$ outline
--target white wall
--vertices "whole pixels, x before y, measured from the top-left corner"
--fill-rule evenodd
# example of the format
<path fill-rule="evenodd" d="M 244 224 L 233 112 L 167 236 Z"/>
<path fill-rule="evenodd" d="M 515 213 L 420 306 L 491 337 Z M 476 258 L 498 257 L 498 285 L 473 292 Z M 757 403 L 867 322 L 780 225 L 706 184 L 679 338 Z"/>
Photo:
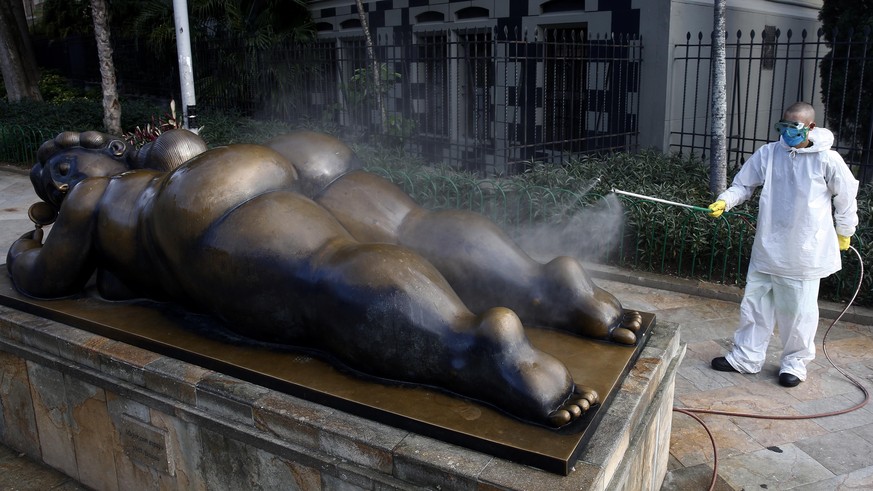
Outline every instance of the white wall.
<path fill-rule="evenodd" d="M 645 93 L 641 96 L 650 117 L 641 117 L 640 134 L 640 146 L 668 150 L 671 128 L 679 128 L 682 123 L 683 80 L 677 70 L 683 66 L 673 60 L 677 56 L 684 56 L 684 49 L 675 48 L 677 44 L 686 44 L 686 33 L 692 32 L 692 41 L 696 42 L 698 33 L 702 32 L 706 43 L 712 31 L 714 2 L 710 0 L 635 0 L 635 6 L 641 9 L 643 22 L 644 68 L 643 82 Z M 727 0 L 727 24 L 728 42 L 735 40 L 737 31 L 742 31 L 744 39 L 748 39 L 750 31 L 755 30 L 758 41 L 765 26 L 776 26 L 784 34 L 791 28 L 796 39 L 804 28 L 813 39 L 820 24 L 817 18 L 823 0 Z M 782 113 L 780 107 L 771 108 L 769 100 L 759 105 L 760 117 L 766 121 L 772 112 Z M 729 118 L 752 119 L 755 114 L 737 114 L 735 105 L 729 101 Z M 698 108 L 708 104 L 705 91 L 698 98 Z M 779 73 L 762 73 L 762 84 L 767 84 L 767 78 Z M 686 115 L 685 127 L 693 125 L 695 121 Z M 700 129 L 708 123 L 699 119 L 695 122 Z M 664 119 L 657 117 L 662 105 Z M 729 63 L 728 74 L 736 67 Z M 807 87 L 802 93 L 809 93 L 814 89 Z M 705 69 L 701 75 L 709 76 Z M 663 24 L 665 15 L 669 19 Z M 658 21 L 647 22 L 650 18 Z"/>

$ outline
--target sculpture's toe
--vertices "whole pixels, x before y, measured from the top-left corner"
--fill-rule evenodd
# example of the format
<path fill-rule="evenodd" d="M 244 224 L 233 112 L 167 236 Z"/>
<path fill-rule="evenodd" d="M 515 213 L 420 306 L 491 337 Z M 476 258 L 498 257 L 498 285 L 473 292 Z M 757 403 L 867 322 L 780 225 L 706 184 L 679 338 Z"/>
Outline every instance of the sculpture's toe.
<path fill-rule="evenodd" d="M 610 340 L 620 344 L 633 345 L 637 343 L 637 335 L 642 325 L 642 317 L 640 313 L 636 311 L 628 311 L 623 314 L 620 319 L 618 324 L 614 327 L 610 333 Z"/>
<path fill-rule="evenodd" d="M 595 390 L 579 387 L 577 387 L 569 399 L 559 408 L 552 412 L 549 418 L 549 423 L 555 427 L 560 427 L 570 423 L 581 417 L 584 414 L 600 400 Z"/>

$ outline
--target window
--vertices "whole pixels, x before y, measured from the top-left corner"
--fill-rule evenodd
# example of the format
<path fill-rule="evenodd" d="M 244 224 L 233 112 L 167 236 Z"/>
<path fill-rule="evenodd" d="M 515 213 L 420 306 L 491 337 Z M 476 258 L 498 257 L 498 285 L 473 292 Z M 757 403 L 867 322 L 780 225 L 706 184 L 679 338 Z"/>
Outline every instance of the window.
<path fill-rule="evenodd" d="M 459 119 L 460 135 L 482 142 L 491 140 L 493 136 L 492 123 L 493 118 L 492 95 L 494 80 L 491 31 L 472 33 L 459 33 L 459 45 L 458 62 L 460 93 L 460 109 L 462 113 Z"/>
<path fill-rule="evenodd" d="M 560 28 L 548 31 L 545 47 L 543 116 L 544 140 L 563 150 L 578 151 L 583 150 L 582 144 L 586 129 L 586 102 L 588 85 L 585 46 L 585 29 Z"/>
<path fill-rule="evenodd" d="M 449 136 L 448 125 L 448 45 L 446 33 L 419 35 L 417 49 L 418 62 L 417 67 L 417 77 L 415 89 L 418 93 L 413 96 L 423 105 L 417 112 L 418 126 L 423 134 L 444 137 Z"/>

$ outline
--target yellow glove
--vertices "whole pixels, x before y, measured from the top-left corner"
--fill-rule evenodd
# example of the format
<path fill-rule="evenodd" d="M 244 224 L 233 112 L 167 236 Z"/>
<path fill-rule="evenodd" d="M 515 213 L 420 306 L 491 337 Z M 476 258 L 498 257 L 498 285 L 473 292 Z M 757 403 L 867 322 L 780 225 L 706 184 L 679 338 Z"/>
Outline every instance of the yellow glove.
<path fill-rule="evenodd" d="M 850 244 L 851 237 L 847 236 L 839 235 L 838 233 L 838 242 L 840 251 L 845 251 L 849 248 Z"/>
<path fill-rule="evenodd" d="M 710 211 L 709 216 L 716 218 L 720 217 L 726 208 L 726 202 L 723 200 L 719 200 L 707 206 Z"/>

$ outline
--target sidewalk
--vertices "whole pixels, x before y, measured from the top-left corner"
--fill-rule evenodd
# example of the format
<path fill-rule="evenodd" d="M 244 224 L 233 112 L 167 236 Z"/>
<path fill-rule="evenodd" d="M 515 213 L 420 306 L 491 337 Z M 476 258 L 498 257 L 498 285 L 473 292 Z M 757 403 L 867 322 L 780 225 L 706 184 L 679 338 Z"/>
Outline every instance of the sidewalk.
<path fill-rule="evenodd" d="M 821 349 L 821 340 L 832 319 L 845 306 L 821 303 L 822 316 L 817 337 L 819 355 L 810 367 L 809 379 L 794 389 L 779 387 L 777 377 L 780 342 L 775 336 L 764 371 L 756 375 L 717 372 L 708 367 L 711 358 L 725 354 L 738 318 L 740 289 L 594 265 L 589 268 L 596 283 L 619 298 L 626 308 L 656 313 L 658 323 L 668 322 L 682 325 L 682 340 L 687 344 L 687 352 L 676 381 L 675 406 L 680 407 L 708 408 L 770 414 L 814 414 L 852 406 L 863 399 L 860 391 L 830 366 Z M 718 443 L 718 490 L 804 490 L 873 489 L 873 404 L 845 415 L 811 420 L 785 421 L 702 415 Z M 669 470 L 662 490 L 706 490 L 711 477 L 713 457 L 710 441 L 702 426 L 687 416 L 674 412 Z M 832 329 L 827 341 L 828 352 L 835 363 L 873 390 L 873 313 L 870 309 L 852 308 L 844 319 Z M 5 253 L 13 240 L 34 227 L 27 218 L 27 207 L 37 200 L 26 173 L 0 170 L 0 262 L 5 262 Z M 0 446 L 0 489 L 23 490 L 63 489 L 74 490 L 85 489 L 66 476 L 30 461 L 13 450 Z"/>

